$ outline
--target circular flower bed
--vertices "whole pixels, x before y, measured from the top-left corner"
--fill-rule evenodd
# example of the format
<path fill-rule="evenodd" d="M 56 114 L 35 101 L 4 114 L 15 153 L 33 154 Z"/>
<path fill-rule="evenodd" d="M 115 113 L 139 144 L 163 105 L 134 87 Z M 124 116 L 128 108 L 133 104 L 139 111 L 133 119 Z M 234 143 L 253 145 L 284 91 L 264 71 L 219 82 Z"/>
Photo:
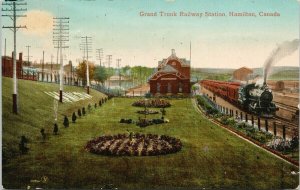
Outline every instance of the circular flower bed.
<path fill-rule="evenodd" d="M 163 135 L 159 136 L 159 135 L 146 134 L 148 135 L 138 133 L 134 135 L 130 134 L 130 135 L 123 134 L 104 136 L 99 137 L 92 140 L 87 143 L 86 148 L 89 152 L 102 155 L 123 156 L 148 156 L 163 155 L 177 152 L 181 150 L 182 144 L 180 140 L 175 138 Z"/>
<path fill-rule="evenodd" d="M 169 101 L 158 99 L 154 99 L 150 100 L 141 100 L 137 101 L 132 104 L 133 106 L 142 107 L 148 107 L 163 108 L 170 107 L 171 105 Z"/>
<path fill-rule="evenodd" d="M 147 114 L 145 115 L 152 114 L 157 114 L 160 112 L 153 110 L 141 110 L 137 111 L 137 113 L 142 114 Z"/>

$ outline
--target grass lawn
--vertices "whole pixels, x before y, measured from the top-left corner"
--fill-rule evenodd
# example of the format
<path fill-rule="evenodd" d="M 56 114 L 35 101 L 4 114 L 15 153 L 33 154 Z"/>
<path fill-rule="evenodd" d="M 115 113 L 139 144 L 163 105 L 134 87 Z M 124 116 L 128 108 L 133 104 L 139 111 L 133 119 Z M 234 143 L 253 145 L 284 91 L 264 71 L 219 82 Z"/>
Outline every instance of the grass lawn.
<path fill-rule="evenodd" d="M 288 70 L 282 71 L 272 74 L 269 78 L 269 79 L 274 80 L 298 80 L 299 78 L 299 71 L 298 69 L 296 70 Z"/>
<path fill-rule="evenodd" d="M 185 187 L 193 187 L 211 189 L 222 188 L 235 189 L 278 189 L 295 188 L 298 184 L 298 175 L 291 175 L 291 171 L 298 171 L 296 167 L 292 166 L 239 138 L 225 130 L 211 123 L 194 110 L 191 99 L 171 100 L 172 107 L 166 109 L 166 117 L 171 123 L 149 126 L 141 129 L 133 124 L 120 124 L 119 119 L 124 118 L 130 118 L 136 121 L 140 115 L 134 112 L 142 109 L 130 105 L 138 98 L 114 98 L 100 108 L 94 109 L 84 117 L 77 120 L 76 124 L 70 124 L 69 128 L 60 128 L 60 135 L 50 137 L 44 144 L 40 140 L 39 127 L 27 125 L 26 127 L 4 123 L 4 143 L 6 139 L 5 135 L 14 128 L 14 132 L 20 130 L 33 138 L 30 144 L 30 150 L 28 154 L 16 157 L 3 165 L 3 184 L 5 188 L 25 188 L 29 185 L 33 187 L 54 188 L 100 188 L 110 184 L 114 187 L 138 189 L 144 188 Z M 106 134 L 128 133 L 127 131 L 143 133 L 164 134 L 182 139 L 183 149 L 178 153 L 161 156 L 143 157 L 114 157 L 95 155 L 85 151 L 84 147 L 89 139 Z M 28 112 L 31 117 L 24 117 L 20 123 L 37 123 L 37 120 L 43 120 L 42 125 L 47 119 L 50 123 L 52 101 L 41 101 L 34 98 L 28 93 L 27 98 L 31 101 L 26 101 L 24 106 L 31 106 Z M 33 110 L 40 106 L 44 106 L 42 102 L 48 102 L 49 106 L 48 113 L 43 116 L 36 117 Z M 29 181 L 33 179 L 39 179 L 43 176 L 47 176 L 49 180 L 45 183 L 35 183 Z M 17 117 L 10 114 L 11 107 L 4 106 L 4 112 L 8 118 Z M 64 112 L 71 114 L 71 108 L 65 108 Z M 4 104 L 8 101 L 8 95 L 4 95 Z M 147 118 L 161 117 L 159 115 L 152 115 Z M 30 90 L 35 96 L 37 90 Z M 42 84 L 38 83 L 39 87 L 44 88 Z M 82 102 L 86 106 L 89 102 Z M 18 91 L 22 93 L 23 87 Z M 51 132 L 52 126 L 48 126 Z M 34 101 L 39 101 L 37 105 Z"/>

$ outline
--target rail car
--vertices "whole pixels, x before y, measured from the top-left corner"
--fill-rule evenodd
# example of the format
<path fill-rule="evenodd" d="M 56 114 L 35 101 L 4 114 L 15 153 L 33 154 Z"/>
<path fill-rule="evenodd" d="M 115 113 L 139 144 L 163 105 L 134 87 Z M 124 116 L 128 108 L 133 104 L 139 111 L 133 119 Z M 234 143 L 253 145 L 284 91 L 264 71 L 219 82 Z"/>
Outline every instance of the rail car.
<path fill-rule="evenodd" d="M 271 117 L 275 116 L 276 110 L 277 110 L 276 105 L 272 102 L 273 98 L 272 92 L 265 83 L 263 86 L 258 86 L 254 83 L 244 85 L 240 83 L 236 82 L 228 82 L 212 80 L 202 80 L 200 83 L 202 87 L 204 87 L 220 97 L 230 102 L 231 103 L 236 105 L 242 109 L 249 112 L 262 117 Z"/>

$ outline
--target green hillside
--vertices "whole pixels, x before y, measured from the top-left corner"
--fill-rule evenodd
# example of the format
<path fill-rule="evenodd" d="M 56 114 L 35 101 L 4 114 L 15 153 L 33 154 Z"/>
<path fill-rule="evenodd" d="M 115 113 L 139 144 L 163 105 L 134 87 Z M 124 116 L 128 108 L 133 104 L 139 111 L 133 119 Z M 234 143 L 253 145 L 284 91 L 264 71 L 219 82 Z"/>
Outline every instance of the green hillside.
<path fill-rule="evenodd" d="M 166 117 L 171 122 L 163 124 L 149 126 L 141 129 L 133 124 L 123 124 L 118 122 L 122 118 L 129 118 L 136 120 L 141 116 L 135 112 L 142 109 L 130 105 L 139 98 L 114 98 L 96 109 L 92 108 L 91 112 L 77 120 L 75 124 L 71 123 L 69 128 L 62 128 L 62 115 L 59 120 L 60 134 L 56 136 L 52 135 L 52 98 L 46 96 L 43 92 L 57 89 L 57 85 L 24 81 L 20 81 L 19 87 L 21 106 L 21 113 L 17 116 L 10 113 L 11 107 L 10 100 L 10 79 L 4 79 L 3 91 L 4 113 L 4 144 L 8 153 L 13 148 L 16 153 L 19 136 L 25 134 L 30 140 L 28 153 L 6 161 L 3 165 L 3 184 L 5 188 L 16 189 L 32 187 L 59 189 L 70 188 L 98 189 L 105 188 L 131 189 L 154 188 L 166 188 L 170 189 L 174 187 L 206 189 L 218 189 L 222 188 L 233 189 L 280 189 L 295 188 L 298 184 L 298 176 L 290 173 L 298 169 L 232 134 L 226 130 L 212 123 L 194 109 L 191 99 L 177 99 L 170 100 L 172 106 L 166 109 Z M 84 148 L 87 142 L 93 138 L 106 134 L 128 133 L 128 131 L 136 133 L 167 135 L 181 139 L 184 147 L 179 153 L 159 156 L 135 157 L 124 156 L 120 157 L 101 156 L 89 153 Z M 93 100 L 79 102 L 75 104 L 64 104 L 60 106 L 60 114 L 71 114 L 73 110 L 98 100 L 102 95 L 92 90 Z M 39 131 L 41 127 L 45 127 L 48 134 L 47 142 L 42 141 Z M 66 90 L 82 91 L 82 89 L 71 87 Z M 44 175 L 48 179 L 43 182 L 39 182 Z M 157 118 L 161 115 L 152 115 L 147 118 Z"/>
<path fill-rule="evenodd" d="M 295 70 L 297 69 L 293 70 L 290 70 L 280 71 L 273 74 L 268 78 L 271 80 L 299 80 L 299 70 Z"/>
<path fill-rule="evenodd" d="M 19 155 L 19 148 L 20 136 L 25 135 L 33 143 L 39 142 L 40 136 L 40 132 L 41 128 L 44 128 L 48 134 L 52 134 L 54 122 L 54 110 L 53 112 L 54 102 L 53 98 L 43 92 L 58 91 L 60 86 L 56 84 L 43 83 L 23 80 L 18 80 L 19 113 L 18 115 L 12 114 L 12 79 L 3 77 L 2 86 L 3 98 L 2 96 L 3 106 L 3 162 L 6 163 L 9 159 Z M 91 90 L 92 99 L 82 100 L 75 103 L 59 103 L 58 108 L 58 118 L 59 128 L 62 128 L 63 115 L 67 115 L 71 121 L 71 116 L 73 111 L 77 111 L 78 108 L 86 107 L 89 103 L 98 102 L 100 98 L 105 96 L 97 91 Z M 83 88 L 67 86 L 64 86 L 65 92 L 86 92 Z"/>

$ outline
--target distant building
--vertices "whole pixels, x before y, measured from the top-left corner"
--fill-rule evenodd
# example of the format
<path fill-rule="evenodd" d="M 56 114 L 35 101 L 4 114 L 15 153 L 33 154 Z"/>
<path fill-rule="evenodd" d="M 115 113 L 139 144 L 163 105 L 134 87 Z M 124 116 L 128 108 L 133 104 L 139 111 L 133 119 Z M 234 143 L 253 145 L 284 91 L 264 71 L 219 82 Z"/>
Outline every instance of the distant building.
<path fill-rule="evenodd" d="M 28 62 L 25 62 L 22 58 L 23 53 L 19 53 L 19 59 L 16 60 L 17 66 L 17 78 L 20 79 L 31 80 L 35 80 L 47 82 L 58 82 L 59 78 L 60 65 L 58 64 L 52 64 L 48 63 L 42 64 L 33 64 L 30 66 L 28 66 Z M 74 84 L 76 81 L 78 84 L 78 78 L 75 69 L 72 65 L 72 64 L 71 60 L 68 65 L 64 65 L 64 74 L 63 78 L 65 84 Z M 6 56 L 2 56 L 2 76 L 12 78 L 13 76 L 13 58 L 12 60 L 13 54 L 12 57 Z"/>
<path fill-rule="evenodd" d="M 13 54 L 12 52 L 12 57 L 6 56 L 2 56 L 2 76 L 7 77 L 13 78 Z M 17 66 L 17 78 L 22 78 L 22 66 L 23 62 L 22 57 L 22 53 L 19 53 L 19 59 L 16 60 Z"/>
<path fill-rule="evenodd" d="M 154 95 L 157 94 L 168 94 L 166 93 L 174 94 L 181 93 L 188 94 L 191 92 L 190 81 L 190 61 L 187 60 L 183 58 L 178 58 L 175 53 L 175 49 L 172 49 L 172 53 L 171 54 L 168 58 L 158 62 L 158 67 L 156 72 L 149 78 L 150 88 L 150 93 Z"/>
<path fill-rule="evenodd" d="M 253 70 L 246 67 L 241 67 L 243 68 L 240 68 L 234 71 L 233 74 L 233 80 L 243 81 L 247 81 L 253 73 Z"/>
<path fill-rule="evenodd" d="M 114 89 L 118 88 L 127 89 L 131 87 L 132 87 L 132 79 L 129 79 L 131 78 L 124 76 L 114 75 L 110 77 L 105 81 L 105 86 L 110 87 L 108 88 Z"/>

